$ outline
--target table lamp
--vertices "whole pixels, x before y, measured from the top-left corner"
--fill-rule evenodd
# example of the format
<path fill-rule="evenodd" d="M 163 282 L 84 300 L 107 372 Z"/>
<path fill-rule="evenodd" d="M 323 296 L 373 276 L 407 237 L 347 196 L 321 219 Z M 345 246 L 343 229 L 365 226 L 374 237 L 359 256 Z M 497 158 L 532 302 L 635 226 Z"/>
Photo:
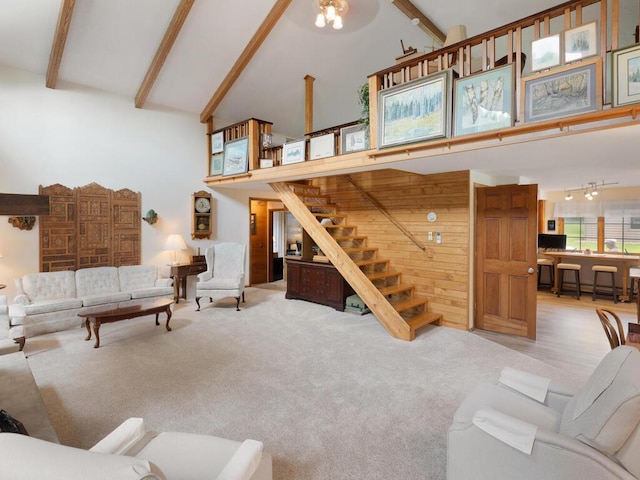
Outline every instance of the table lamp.
<path fill-rule="evenodd" d="M 174 254 L 173 265 L 178 265 L 177 256 L 177 250 L 183 250 L 187 249 L 185 242 L 181 234 L 174 233 L 169 235 L 165 244 L 164 249 L 167 250 L 173 250 Z"/>

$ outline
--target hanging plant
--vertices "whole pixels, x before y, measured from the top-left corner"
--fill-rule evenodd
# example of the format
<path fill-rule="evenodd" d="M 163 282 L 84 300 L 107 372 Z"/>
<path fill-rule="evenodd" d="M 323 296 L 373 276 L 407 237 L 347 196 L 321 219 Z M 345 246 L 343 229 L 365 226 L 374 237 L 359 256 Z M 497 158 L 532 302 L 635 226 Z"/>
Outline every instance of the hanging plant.
<path fill-rule="evenodd" d="M 369 112 L 369 83 L 367 82 L 361 86 L 358 90 L 359 102 L 361 106 L 361 122 L 366 126 L 368 131 L 370 121 Z"/>

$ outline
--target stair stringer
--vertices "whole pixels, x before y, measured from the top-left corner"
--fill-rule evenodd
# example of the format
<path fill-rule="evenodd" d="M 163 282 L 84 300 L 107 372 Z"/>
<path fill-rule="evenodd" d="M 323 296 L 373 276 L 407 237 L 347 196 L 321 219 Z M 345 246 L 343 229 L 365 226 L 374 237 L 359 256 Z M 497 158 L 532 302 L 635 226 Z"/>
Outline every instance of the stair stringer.
<path fill-rule="evenodd" d="M 270 186 L 278 193 L 282 202 L 312 238 L 325 255 L 347 281 L 368 307 L 383 326 L 393 337 L 403 340 L 410 341 L 414 339 L 415 332 L 396 310 L 387 299 L 359 268 L 349 256 L 318 221 L 315 216 L 300 199 L 289 187 L 286 183 L 275 183 Z"/>

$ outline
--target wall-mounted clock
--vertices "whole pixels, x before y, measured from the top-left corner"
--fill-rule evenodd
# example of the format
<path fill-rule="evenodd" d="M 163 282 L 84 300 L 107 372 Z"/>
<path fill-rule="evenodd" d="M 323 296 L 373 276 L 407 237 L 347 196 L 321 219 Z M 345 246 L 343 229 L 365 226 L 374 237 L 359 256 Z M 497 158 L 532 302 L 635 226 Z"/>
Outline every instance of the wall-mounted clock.
<path fill-rule="evenodd" d="M 210 201 L 208 198 L 204 197 L 197 197 L 195 200 L 195 210 L 200 213 L 206 213 L 210 212 Z"/>
<path fill-rule="evenodd" d="M 205 191 L 194 192 L 192 196 L 192 220 L 191 233 L 192 239 L 210 239 L 212 232 L 212 227 L 213 219 L 211 209 L 211 194 Z"/>

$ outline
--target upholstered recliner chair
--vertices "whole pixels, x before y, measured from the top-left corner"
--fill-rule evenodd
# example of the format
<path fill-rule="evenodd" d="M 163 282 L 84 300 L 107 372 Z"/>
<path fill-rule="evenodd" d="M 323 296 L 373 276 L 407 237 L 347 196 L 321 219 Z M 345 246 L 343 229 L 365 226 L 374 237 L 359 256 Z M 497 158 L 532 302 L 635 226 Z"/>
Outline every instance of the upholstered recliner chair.
<path fill-rule="evenodd" d="M 15 433 L 0 433 L 0 478 L 28 480 L 54 479 L 58 480 L 200 480 L 205 479 L 228 480 L 272 480 L 272 462 L 270 454 L 263 454 L 263 443 L 253 440 L 239 442 L 207 435 L 172 432 L 155 433 L 146 430 L 143 419 L 131 417 L 88 451 L 62 445 Z"/>
<path fill-rule="evenodd" d="M 498 385 L 484 384 L 476 387 L 462 403 L 456 413 L 448 434 L 448 451 L 447 476 L 448 480 L 491 479 L 590 479 L 621 479 L 630 480 L 640 478 L 640 369 L 640 351 L 628 346 L 620 346 L 607 354 L 594 371 L 584 388 L 576 391 L 551 385 L 548 379 L 505 368 Z"/>
<path fill-rule="evenodd" d="M 242 244 L 226 242 L 212 245 L 206 249 L 205 254 L 207 268 L 205 272 L 198 274 L 198 281 L 196 287 L 196 295 L 197 311 L 200 311 L 200 298 L 209 296 L 210 302 L 228 297 L 234 297 L 237 302 L 236 308 L 239 312 L 240 297 L 244 300 L 244 287 L 246 252 L 246 246 Z"/>

